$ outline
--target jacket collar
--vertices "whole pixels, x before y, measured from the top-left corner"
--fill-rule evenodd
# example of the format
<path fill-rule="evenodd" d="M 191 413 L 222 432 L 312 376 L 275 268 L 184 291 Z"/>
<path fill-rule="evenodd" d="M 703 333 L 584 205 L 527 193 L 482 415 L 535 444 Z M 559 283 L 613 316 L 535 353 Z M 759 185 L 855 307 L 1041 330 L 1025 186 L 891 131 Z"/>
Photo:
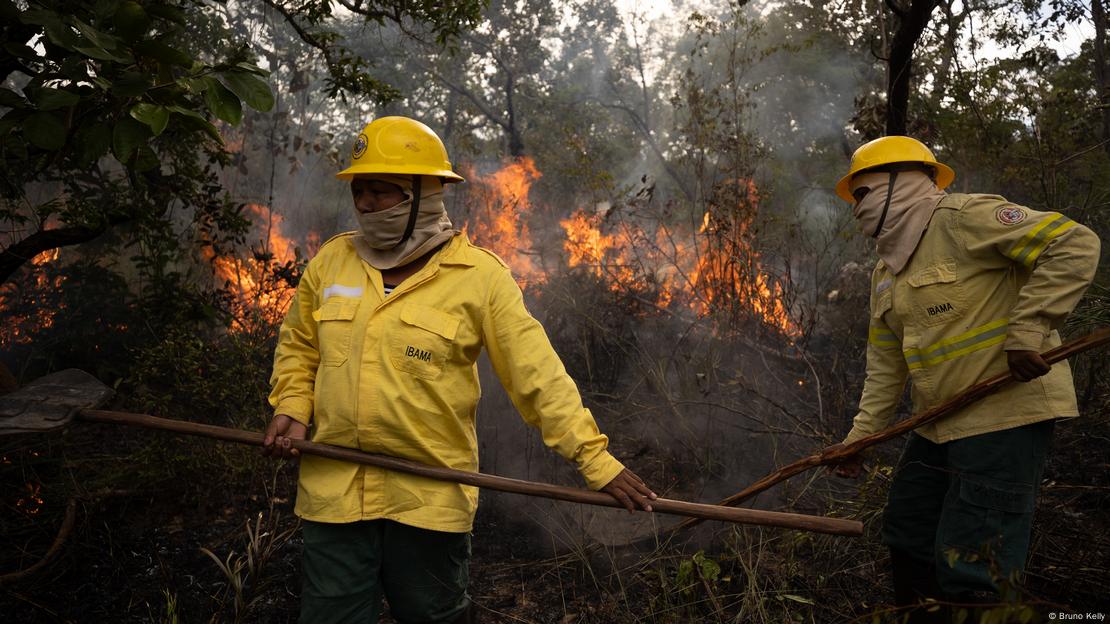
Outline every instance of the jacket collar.
<path fill-rule="evenodd" d="M 460 231 L 452 237 L 445 247 L 440 252 L 439 264 L 443 265 L 476 266 L 471 254 L 469 239 L 464 232 Z"/>

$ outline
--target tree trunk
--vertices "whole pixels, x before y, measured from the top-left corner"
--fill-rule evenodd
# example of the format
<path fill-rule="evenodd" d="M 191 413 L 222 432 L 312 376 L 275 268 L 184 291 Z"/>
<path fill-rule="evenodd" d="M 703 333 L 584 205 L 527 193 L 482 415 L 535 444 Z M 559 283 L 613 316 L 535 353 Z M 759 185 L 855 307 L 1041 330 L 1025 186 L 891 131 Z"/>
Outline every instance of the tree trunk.
<path fill-rule="evenodd" d="M 515 83 L 514 76 L 510 73 L 506 72 L 506 101 L 507 123 L 505 129 L 508 135 L 509 145 L 509 153 L 515 159 L 525 156 L 524 147 L 524 143 L 519 129 L 517 125 L 514 102 Z"/>
<path fill-rule="evenodd" d="M 913 50 L 929 22 L 931 13 L 939 0 L 912 0 L 908 8 L 899 5 L 896 0 L 887 0 L 887 5 L 898 18 L 898 25 L 892 41 L 890 49 L 887 100 L 887 118 L 886 131 L 887 135 L 903 135 L 907 134 L 908 104 L 911 82 Z"/>
<path fill-rule="evenodd" d="M 1102 140 L 1107 142 L 1104 146 L 1105 151 L 1110 155 L 1110 87 L 1107 83 L 1109 79 L 1106 62 L 1106 16 L 1102 0 L 1092 0 L 1091 7 L 1092 18 L 1095 28 L 1094 51 L 1094 72 L 1099 96 L 1098 100 L 1102 115 Z"/>

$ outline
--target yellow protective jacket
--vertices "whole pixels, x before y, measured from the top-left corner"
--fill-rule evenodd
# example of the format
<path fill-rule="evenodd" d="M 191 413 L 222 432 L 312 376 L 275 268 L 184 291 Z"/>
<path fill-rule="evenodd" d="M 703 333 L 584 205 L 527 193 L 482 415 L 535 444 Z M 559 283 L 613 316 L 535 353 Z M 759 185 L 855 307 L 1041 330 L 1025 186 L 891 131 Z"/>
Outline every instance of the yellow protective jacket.
<path fill-rule="evenodd" d="M 941 201 L 908 265 L 896 276 L 879 260 L 872 274 L 866 380 L 857 415 L 845 442 L 851 442 L 887 428 L 909 376 L 915 413 L 935 407 L 974 384 L 1009 370 L 1005 350 L 1046 350 L 1062 343 L 1057 330 L 1082 296 L 1094 276 L 1099 256 L 1099 240 L 1091 230 L 1056 212 L 1036 212 L 993 195 L 950 194 Z M 1071 373 L 1067 362 L 1059 362 L 1046 375 L 1026 383 L 1015 384 L 940 421 L 918 428 L 916 432 L 936 444 L 1049 419 L 1078 415 Z"/>
<path fill-rule="evenodd" d="M 380 272 L 362 261 L 350 243 L 354 232 L 332 238 L 308 264 L 279 335 L 269 400 L 276 414 L 285 414 L 309 426 L 312 441 L 393 455 L 430 465 L 468 471 L 479 470 L 475 417 L 480 392 L 476 360 L 484 345 L 498 377 L 526 422 L 540 429 L 544 442 L 568 460 L 573 460 L 591 488 L 600 489 L 624 468 L 607 450 L 608 437 L 601 434 L 540 324 L 526 311 L 521 292 L 507 268 L 494 254 L 469 243 L 464 235 L 456 235 L 417 272 L 386 297 Z M 308 455 L 301 457 L 296 513 L 307 520 L 341 522 L 383 518 L 422 528 L 451 532 L 469 532 L 477 504 L 477 488 Z"/>

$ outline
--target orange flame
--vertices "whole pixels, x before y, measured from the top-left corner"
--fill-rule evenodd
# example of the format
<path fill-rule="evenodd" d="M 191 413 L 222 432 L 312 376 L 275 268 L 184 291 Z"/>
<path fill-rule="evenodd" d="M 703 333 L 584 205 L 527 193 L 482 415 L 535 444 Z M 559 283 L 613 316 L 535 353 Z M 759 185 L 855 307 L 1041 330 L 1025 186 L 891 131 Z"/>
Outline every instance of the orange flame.
<path fill-rule="evenodd" d="M 205 248 L 204 253 L 213 266 L 217 278 L 232 295 L 231 305 L 232 323 L 228 330 L 237 333 L 257 330 L 278 325 L 282 321 L 295 293 L 294 287 L 274 277 L 272 269 L 297 260 L 296 243 L 284 234 L 283 216 L 274 213 L 266 206 L 259 204 L 247 204 L 245 209 L 253 215 L 252 223 L 258 236 L 257 243 L 251 247 L 251 257 L 215 256 L 211 248 Z M 306 238 L 309 248 L 314 250 L 319 248 L 319 235 L 312 231 Z"/>
<path fill-rule="evenodd" d="M 643 298 L 654 294 L 656 307 L 666 309 L 676 302 L 684 305 L 701 318 L 722 312 L 731 317 L 754 317 L 787 336 L 798 336 L 801 330 L 791 319 L 784 300 L 784 292 L 778 281 L 762 269 L 759 256 L 748 242 L 750 217 L 717 223 L 708 210 L 695 231 L 685 235 L 663 224 L 657 224 L 651 235 L 640 227 L 622 220 L 615 225 L 616 233 L 606 234 L 601 231 L 601 217 L 580 211 L 560 222 L 565 234 L 564 248 L 569 267 L 581 267 L 606 282 L 611 291 L 638 295 Z M 746 200 L 754 207 L 757 194 L 753 183 L 747 182 Z"/>
<path fill-rule="evenodd" d="M 515 276 L 522 287 L 543 283 L 543 275 L 533 258 L 533 243 L 526 220 L 532 209 L 529 194 L 532 184 L 542 176 L 531 158 L 524 157 L 516 160 L 507 160 L 500 169 L 487 176 L 479 176 L 472 170 L 468 171 L 466 177 L 473 180 L 470 190 L 469 215 L 462 229 L 475 243 L 496 253 L 511 267 Z"/>
<path fill-rule="evenodd" d="M 4 324 L 0 328 L 0 346 L 7 346 L 19 344 L 29 344 L 36 332 L 52 327 L 60 309 L 53 307 L 37 306 L 34 315 L 14 314 L 8 311 L 15 305 L 18 288 L 14 282 L 9 282 L 0 287 L 0 311 L 7 317 Z M 39 253 L 30 260 L 34 283 L 32 288 L 36 291 L 60 287 L 65 280 L 60 275 L 51 279 L 43 269 L 47 265 L 56 261 L 60 255 L 60 247 Z"/>
<path fill-rule="evenodd" d="M 577 211 L 568 219 L 559 221 L 566 235 L 563 247 L 568 255 L 567 263 L 571 268 L 581 266 L 589 273 L 608 282 L 610 290 L 617 292 L 634 292 L 642 289 L 637 274 L 624 252 L 628 247 L 615 236 L 600 233 L 601 216 L 595 214 L 589 215 L 582 211 Z"/>

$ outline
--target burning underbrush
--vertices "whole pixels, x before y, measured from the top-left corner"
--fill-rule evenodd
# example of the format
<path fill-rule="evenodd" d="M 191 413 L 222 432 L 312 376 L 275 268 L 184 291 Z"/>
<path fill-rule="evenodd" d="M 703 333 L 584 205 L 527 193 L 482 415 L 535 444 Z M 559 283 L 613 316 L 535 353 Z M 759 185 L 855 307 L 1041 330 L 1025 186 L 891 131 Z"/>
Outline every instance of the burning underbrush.
<path fill-rule="evenodd" d="M 753 224 L 758 215 L 759 193 L 751 179 L 726 180 L 717 186 L 703 208 L 683 219 L 673 205 L 658 207 L 638 200 L 602 204 L 592 209 L 579 208 L 557 221 L 559 226 L 537 237 L 531 213 L 537 210 L 528 192 L 541 175 L 530 158 L 507 162 L 486 176 L 469 173 L 474 182 L 464 201 L 464 230 L 475 242 L 496 252 L 509 263 L 523 288 L 538 296 L 542 286 L 564 273 L 586 278 L 610 293 L 630 316 L 677 315 L 690 320 L 712 319 L 715 330 L 726 332 L 750 332 L 752 323 L 791 340 L 803 333 L 791 310 L 794 294 L 789 274 L 776 274 L 767 268 L 753 242 L 756 238 Z"/>
<path fill-rule="evenodd" d="M 866 320 L 853 312 L 866 302 L 866 276 L 854 268 L 833 284 L 843 308 L 817 325 L 800 312 L 798 287 L 782 257 L 760 244 L 762 195 L 749 179 L 723 180 L 697 207 L 657 204 L 635 195 L 603 205 L 557 206 L 535 190 L 543 175 L 530 160 L 504 162 L 486 174 L 470 171 L 451 215 L 470 238 L 506 259 L 610 442 L 612 451 L 664 497 L 709 502 L 728 496 L 774 468 L 836 440 L 847 427 L 861 383 Z M 48 552 L 73 503 L 79 512 L 57 560 L 0 598 L 13 621 L 33 621 L 48 612 L 61 621 L 291 621 L 296 618 L 300 549 L 294 516 L 295 468 L 262 460 L 254 450 L 160 434 L 84 425 L 55 438 L 45 436 L 0 446 L 1 528 L 19 546 L 0 556 L 0 573 L 28 568 Z M 815 471 L 757 497 L 752 506 L 864 519 L 869 534 L 861 540 L 711 523 L 669 542 L 656 540 L 674 517 L 637 515 L 484 492 L 475 533 L 471 591 L 484 621 L 594 624 L 714 622 L 840 622 L 884 612 L 885 556 L 875 532 L 897 448 L 877 452 L 868 476 L 860 484 L 840 482 Z M 0 340 L 8 354 L 38 353 L 40 368 L 76 365 L 120 383 L 117 408 L 259 431 L 267 420 L 266 389 L 275 332 L 304 266 L 323 236 L 292 230 L 263 204 L 238 207 L 250 224 L 233 234 L 200 236 L 197 266 L 177 273 L 176 317 L 162 317 L 138 280 L 123 278 L 110 260 L 82 260 L 75 251 L 38 258 L 0 294 L 0 306 L 14 322 L 3 326 Z M 1050 468 L 1039 529 L 1032 586 L 1042 596 L 1098 596 L 1096 575 L 1065 572 L 1068 557 L 1101 570 L 1109 548 L 1095 535 L 1098 524 L 1087 510 L 1104 507 L 1105 483 L 1078 484 L 1067 475 L 1082 445 L 1069 445 Z M 522 423 L 486 361 L 479 362 L 483 393 L 477 420 L 482 472 L 581 487 L 576 473 Z M 1082 370 L 1079 379 L 1091 379 L 1092 410 L 1104 410 L 1105 382 Z M 1065 428 L 1064 439 L 1105 435 L 1105 417 L 1089 429 Z M 126 354 L 119 364 L 99 353 Z"/>

